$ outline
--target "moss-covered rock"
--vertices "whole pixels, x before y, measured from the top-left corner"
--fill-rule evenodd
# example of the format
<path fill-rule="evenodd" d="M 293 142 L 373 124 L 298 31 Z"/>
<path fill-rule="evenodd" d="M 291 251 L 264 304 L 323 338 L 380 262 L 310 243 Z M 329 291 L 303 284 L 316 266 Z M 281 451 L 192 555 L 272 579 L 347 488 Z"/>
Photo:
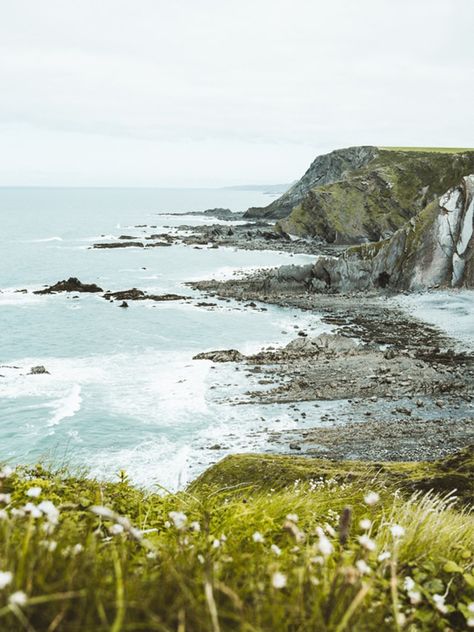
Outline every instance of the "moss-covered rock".
<path fill-rule="evenodd" d="M 295 485 L 296 480 L 302 482 L 332 479 L 340 483 L 360 481 L 361 486 L 377 481 L 381 485 L 400 488 L 409 493 L 419 490 L 444 493 L 456 490 L 456 494 L 463 503 L 474 503 L 474 446 L 469 446 L 463 450 L 443 460 L 428 462 L 387 462 L 341 461 L 294 456 L 252 454 L 242 454 L 229 456 L 210 468 L 191 484 L 189 491 L 193 493 L 203 493 L 210 489 L 235 490 L 240 487 L 246 493 L 272 489 L 276 490 Z"/>

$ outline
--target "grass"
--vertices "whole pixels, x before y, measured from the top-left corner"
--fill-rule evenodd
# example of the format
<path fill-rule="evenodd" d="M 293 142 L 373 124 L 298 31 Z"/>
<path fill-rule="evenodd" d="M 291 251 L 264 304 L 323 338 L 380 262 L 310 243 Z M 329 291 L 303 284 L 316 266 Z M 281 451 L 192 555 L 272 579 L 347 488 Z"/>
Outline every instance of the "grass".
<path fill-rule="evenodd" d="M 439 153 L 447 153 L 451 154 L 467 152 L 474 151 L 474 148 L 459 148 L 437 147 L 379 147 L 378 149 L 382 150 L 393 151 L 405 151 Z"/>
<path fill-rule="evenodd" d="M 446 490 L 456 480 L 472 477 L 472 450 L 439 464 L 379 464 L 335 463 L 288 457 L 272 460 L 255 455 L 227 459 L 210 470 L 185 492 L 161 495 L 133 488 L 122 471 L 118 483 L 104 483 L 36 467 L 3 472 L 0 485 L 2 508 L 0 512 L 0 630 L 88 631 L 152 630 L 187 632 L 238 630 L 244 632 L 282 631 L 465 630 L 474 608 L 474 517 L 454 499 Z M 444 490 L 441 496 L 421 489 L 413 493 L 412 484 L 431 481 Z M 443 476 L 451 482 L 440 486 Z"/>

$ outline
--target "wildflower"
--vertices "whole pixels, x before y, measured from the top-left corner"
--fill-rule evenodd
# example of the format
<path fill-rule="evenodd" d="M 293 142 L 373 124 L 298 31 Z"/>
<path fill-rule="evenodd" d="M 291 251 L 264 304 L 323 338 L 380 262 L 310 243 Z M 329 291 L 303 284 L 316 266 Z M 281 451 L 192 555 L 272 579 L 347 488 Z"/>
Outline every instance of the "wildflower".
<path fill-rule="evenodd" d="M 8 518 L 8 514 L 6 510 L 2 509 L 0 509 L 0 520 L 4 520 Z"/>
<path fill-rule="evenodd" d="M 11 501 L 11 494 L 7 493 L 0 493 L 0 502 L 5 504 L 9 504 Z"/>
<path fill-rule="evenodd" d="M 11 515 L 14 517 L 23 517 L 25 516 L 25 512 L 24 509 L 17 508 L 13 508 L 11 511 Z"/>
<path fill-rule="evenodd" d="M 470 602 L 467 607 L 468 612 L 474 614 L 474 602 Z"/>
<path fill-rule="evenodd" d="M 421 593 L 418 591 L 408 591 L 407 595 L 408 595 L 409 598 L 412 605 L 416 605 L 420 603 L 421 601 Z"/>
<path fill-rule="evenodd" d="M 264 539 L 263 535 L 259 532 L 257 530 L 252 536 L 253 541 L 257 543 L 261 543 L 265 540 Z"/>
<path fill-rule="evenodd" d="M 287 514 L 286 517 L 287 520 L 295 523 L 298 522 L 298 515 L 293 513 L 289 513 L 291 514 Z"/>
<path fill-rule="evenodd" d="M 326 531 L 331 537 L 335 537 L 336 536 L 336 532 L 332 526 L 327 523 L 325 523 L 324 527 Z"/>
<path fill-rule="evenodd" d="M 213 548 L 217 549 L 219 548 L 221 544 L 220 540 L 216 539 L 214 539 L 212 545 Z"/>
<path fill-rule="evenodd" d="M 474 627 L 474 617 L 471 617 L 467 619 L 467 626 L 470 627 Z"/>
<path fill-rule="evenodd" d="M 197 557 L 197 558 L 200 563 L 200 564 L 204 564 L 205 560 L 204 556 L 202 554 L 198 554 Z"/>
<path fill-rule="evenodd" d="M 400 613 L 397 614 L 397 621 L 400 627 L 401 625 L 401 627 L 405 626 L 406 621 L 406 617 L 405 614 L 400 612 Z"/>
<path fill-rule="evenodd" d="M 329 540 L 324 534 L 320 534 L 318 545 L 319 550 L 323 556 L 327 557 L 331 554 L 333 550 L 333 546 Z"/>
<path fill-rule="evenodd" d="M 448 610 L 446 605 L 445 602 L 445 598 L 443 595 L 435 594 L 433 596 L 433 600 L 437 609 L 441 612 L 441 613 L 446 614 Z"/>
<path fill-rule="evenodd" d="M 83 545 L 79 543 L 76 543 L 72 548 L 72 553 L 75 555 L 77 555 L 83 551 Z"/>
<path fill-rule="evenodd" d="M 272 544 L 270 548 L 273 553 L 277 556 L 280 556 L 281 554 L 281 548 L 274 544 Z"/>
<path fill-rule="evenodd" d="M 372 492 L 367 493 L 364 498 L 364 502 L 369 506 L 372 506 L 379 502 L 380 498 L 379 494 L 376 492 L 370 491 Z"/>
<path fill-rule="evenodd" d="M 35 519 L 38 518 L 42 517 L 42 513 L 37 506 L 30 502 L 29 502 L 25 504 L 23 508 L 24 512 L 29 513 L 31 517 Z"/>
<path fill-rule="evenodd" d="M 164 523 L 164 527 L 167 529 L 169 529 L 171 527 L 171 523 L 169 521 L 165 521 Z"/>
<path fill-rule="evenodd" d="M 364 519 L 360 520 L 359 525 L 361 529 L 366 531 L 370 529 L 372 525 L 372 521 L 371 520 L 366 518 L 367 519 Z"/>
<path fill-rule="evenodd" d="M 201 529 L 200 524 L 198 521 L 194 521 L 190 523 L 190 527 L 193 531 L 198 532 L 200 532 Z"/>
<path fill-rule="evenodd" d="M 187 521 L 187 516 L 183 513 L 182 512 L 170 511 L 168 515 L 174 525 L 178 530 L 182 530 L 184 528 Z"/>
<path fill-rule="evenodd" d="M 390 531 L 392 535 L 395 539 L 403 537 L 405 534 L 405 529 L 401 526 L 397 524 L 395 524 L 390 527 Z"/>
<path fill-rule="evenodd" d="M 59 517 L 60 513 L 56 506 L 50 500 L 44 500 L 39 503 L 38 508 L 47 518 L 48 521 L 53 524 L 57 524 Z"/>
<path fill-rule="evenodd" d="M 0 471 L 0 479 L 7 478 L 15 471 L 10 466 L 6 465 Z"/>
<path fill-rule="evenodd" d="M 112 510 L 104 506 L 93 506 L 90 510 L 91 512 L 100 517 L 108 519 L 113 520 L 115 519 L 116 515 Z"/>
<path fill-rule="evenodd" d="M 29 497 L 33 498 L 37 498 L 41 495 L 42 489 L 41 487 L 31 487 L 26 491 L 26 495 Z"/>
<path fill-rule="evenodd" d="M 57 546 L 57 542 L 55 541 L 42 540 L 40 543 L 46 550 L 50 552 L 54 552 L 56 550 Z"/>
<path fill-rule="evenodd" d="M 286 575 L 280 572 L 275 572 L 272 576 L 272 586 L 276 589 L 280 589 L 284 588 L 287 584 L 287 579 Z"/>
<path fill-rule="evenodd" d="M 356 562 L 356 566 L 358 570 L 362 575 L 366 574 L 370 574 L 371 570 L 370 568 L 364 560 L 359 560 Z"/>
<path fill-rule="evenodd" d="M 20 606 L 25 606 L 27 603 L 28 599 L 26 594 L 22 591 L 16 591 L 9 596 L 9 602 L 11 605 Z"/>
<path fill-rule="evenodd" d="M 120 524 L 116 523 L 116 524 L 111 525 L 108 530 L 111 535 L 118 535 L 123 533 L 124 531 L 124 527 Z"/>
<path fill-rule="evenodd" d="M 388 551 L 382 551 L 378 556 L 378 561 L 384 561 L 391 558 L 391 553 Z"/>
<path fill-rule="evenodd" d="M 12 582 L 13 576 L 12 572 L 8 571 L 0 571 L 0 590 L 4 588 Z"/>
<path fill-rule="evenodd" d="M 404 589 L 407 591 L 412 591 L 415 587 L 415 583 L 413 579 L 411 577 L 407 576 L 404 580 Z"/>
<path fill-rule="evenodd" d="M 366 550 L 370 551 L 374 551 L 376 547 L 375 542 L 370 538 L 366 535 L 364 534 L 358 538 L 359 542 Z"/>

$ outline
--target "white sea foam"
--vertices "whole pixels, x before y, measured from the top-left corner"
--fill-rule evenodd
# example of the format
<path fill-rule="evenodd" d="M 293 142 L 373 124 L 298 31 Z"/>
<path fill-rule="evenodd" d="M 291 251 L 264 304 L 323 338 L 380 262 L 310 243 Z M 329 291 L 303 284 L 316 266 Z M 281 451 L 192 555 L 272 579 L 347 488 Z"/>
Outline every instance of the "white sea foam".
<path fill-rule="evenodd" d="M 48 421 L 47 425 L 49 427 L 58 425 L 63 419 L 74 416 L 80 409 L 82 400 L 81 393 L 81 388 L 79 384 L 74 384 L 69 394 L 56 402 L 56 410 L 52 418 Z"/>

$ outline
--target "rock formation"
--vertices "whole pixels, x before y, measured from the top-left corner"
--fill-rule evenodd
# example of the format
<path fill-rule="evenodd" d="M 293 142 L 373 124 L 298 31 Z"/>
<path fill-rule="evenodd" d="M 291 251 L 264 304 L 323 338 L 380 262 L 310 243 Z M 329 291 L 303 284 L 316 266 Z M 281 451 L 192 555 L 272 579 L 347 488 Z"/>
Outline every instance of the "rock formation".
<path fill-rule="evenodd" d="M 63 292 L 79 292 L 92 293 L 103 292 L 103 289 L 95 284 L 85 284 L 75 277 L 70 277 L 69 279 L 60 281 L 53 285 L 40 290 L 35 291 L 34 294 L 42 295 Z"/>
<path fill-rule="evenodd" d="M 287 193 L 264 209 L 249 209 L 247 216 L 280 219 L 276 226 L 289 234 L 318 239 L 333 244 L 356 244 L 388 238 L 408 220 L 460 180 L 464 176 L 474 172 L 474 150 L 461 152 L 389 150 L 372 147 L 354 147 L 348 149 L 338 150 L 317 158 L 303 177 Z"/>

